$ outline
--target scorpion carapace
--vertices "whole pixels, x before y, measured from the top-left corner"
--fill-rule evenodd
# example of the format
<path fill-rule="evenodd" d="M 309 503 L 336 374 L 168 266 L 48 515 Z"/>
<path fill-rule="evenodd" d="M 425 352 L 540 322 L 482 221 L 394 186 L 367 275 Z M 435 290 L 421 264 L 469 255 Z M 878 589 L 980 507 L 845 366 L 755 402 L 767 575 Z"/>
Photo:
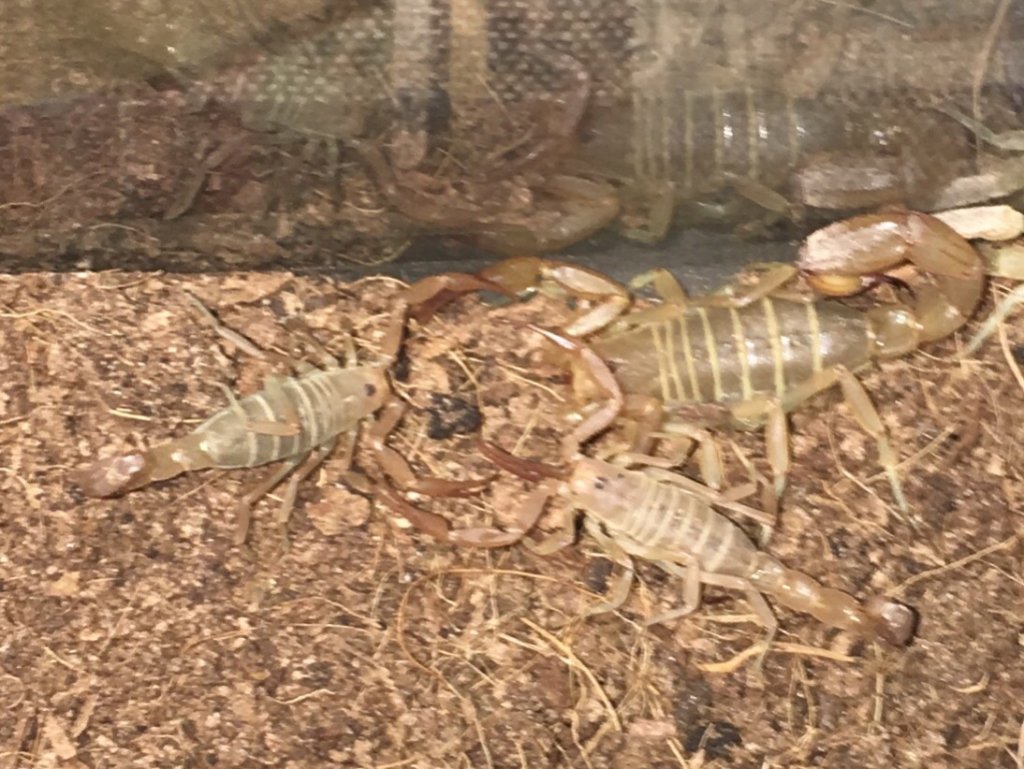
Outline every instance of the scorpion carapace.
<path fill-rule="evenodd" d="M 400 298 L 382 345 L 382 362 L 377 365 L 354 365 L 355 349 L 349 339 L 348 367 L 342 367 L 335 358 L 313 342 L 326 366 L 321 370 L 280 356 L 278 362 L 288 363 L 301 373 L 296 377 L 269 377 L 263 390 L 237 400 L 228 390 L 230 405 L 184 436 L 143 451 L 101 459 L 72 472 L 69 478 L 89 496 L 103 497 L 114 496 L 191 471 L 212 468 L 233 469 L 255 467 L 278 462 L 282 465 L 241 499 L 236 542 L 246 539 L 252 504 L 291 474 L 281 516 L 285 518 L 294 500 L 297 484 L 321 463 L 342 439 L 345 443 L 345 466 L 351 461 L 359 424 L 380 410 L 381 416 L 370 437 L 374 457 L 388 479 L 402 489 L 438 496 L 454 496 L 476 493 L 487 485 L 491 479 L 458 481 L 417 476 L 402 455 L 385 444 L 387 436 L 404 414 L 404 403 L 394 396 L 387 373 L 402 344 L 408 307 L 418 308 L 421 302 L 429 306 L 444 285 L 430 281 L 408 287 Z M 196 300 L 196 304 L 222 337 L 259 357 L 276 357 L 259 349 L 220 322 Z M 481 279 L 479 288 L 491 286 Z"/>

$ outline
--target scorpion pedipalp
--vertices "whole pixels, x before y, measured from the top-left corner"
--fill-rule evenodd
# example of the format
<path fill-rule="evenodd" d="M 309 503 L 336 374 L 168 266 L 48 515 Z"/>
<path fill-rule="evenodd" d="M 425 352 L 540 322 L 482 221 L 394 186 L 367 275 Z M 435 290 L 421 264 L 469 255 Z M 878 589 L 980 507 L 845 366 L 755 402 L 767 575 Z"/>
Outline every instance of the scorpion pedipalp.
<path fill-rule="evenodd" d="M 481 453 L 490 461 L 499 467 L 525 480 L 536 482 L 551 478 L 565 478 L 567 474 L 566 469 L 533 460 L 527 460 L 513 455 L 505 451 L 493 443 L 480 438 L 478 442 L 478 447 Z"/>
<path fill-rule="evenodd" d="M 421 323 L 427 321 L 442 308 L 462 295 L 475 291 L 490 291 L 496 293 L 509 295 L 513 293 L 500 283 L 481 276 L 467 273 L 447 273 L 440 275 L 427 277 L 411 285 L 403 294 L 403 299 L 409 306 L 408 315 Z"/>

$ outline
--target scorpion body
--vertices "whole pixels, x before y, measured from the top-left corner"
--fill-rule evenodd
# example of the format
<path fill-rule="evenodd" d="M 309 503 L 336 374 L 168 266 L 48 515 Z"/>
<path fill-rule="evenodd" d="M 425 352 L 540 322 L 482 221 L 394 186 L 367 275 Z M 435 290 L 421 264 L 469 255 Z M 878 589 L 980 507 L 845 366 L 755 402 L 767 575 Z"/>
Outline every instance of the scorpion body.
<path fill-rule="evenodd" d="M 711 296 L 690 298 L 667 271 L 654 271 L 633 281 L 638 286 L 652 283 L 664 301 L 653 307 L 627 312 L 633 298 L 626 289 L 605 276 L 571 264 L 531 258 L 507 259 L 479 273 L 513 293 L 545 286 L 593 301 L 593 305 L 565 326 L 568 334 L 587 339 L 590 356 L 580 357 L 579 348 L 565 347 L 577 397 L 584 402 L 604 398 L 609 386 L 598 373 L 609 366 L 616 381 L 645 415 L 646 429 L 638 434 L 637 450 L 647 451 L 646 437 L 669 415 L 669 431 L 681 423 L 707 427 L 765 427 L 777 499 L 784 490 L 789 465 L 786 415 L 829 387 L 840 385 L 857 421 L 875 439 L 898 505 L 907 509 L 896 467 L 897 458 L 871 400 L 852 373 L 878 358 L 899 356 L 954 333 L 971 317 L 980 301 L 986 281 L 986 264 L 974 247 L 941 218 L 911 212 L 885 212 L 838 222 L 809 236 L 795 265 L 769 265 L 752 285 L 736 285 Z M 861 311 L 789 286 L 801 275 L 814 290 L 826 296 L 846 296 L 887 278 L 888 273 L 909 264 L 915 268 L 912 303 L 883 304 Z M 448 289 L 455 290 L 479 277 L 449 275 Z M 1019 231 L 1021 215 L 1013 213 Z"/>
<path fill-rule="evenodd" d="M 341 435 L 355 429 L 363 419 L 372 415 L 391 397 L 385 369 L 379 367 L 335 368 L 314 370 L 302 376 L 268 380 L 266 387 L 258 392 L 233 401 L 231 405 L 212 416 L 187 435 L 156 446 L 148 451 L 133 453 L 100 461 L 78 475 L 79 483 L 90 496 L 108 496 L 133 490 L 150 483 L 170 479 L 182 473 L 213 468 L 226 469 L 250 468 L 306 456 L 313 450 L 332 443 Z"/>
<path fill-rule="evenodd" d="M 916 624 L 916 613 L 902 604 L 879 596 L 862 603 L 848 593 L 824 586 L 808 575 L 787 567 L 768 553 L 758 550 L 744 531 L 718 510 L 729 510 L 766 524 L 772 518 L 738 502 L 747 491 L 722 492 L 662 468 L 658 458 L 631 453 L 615 455 L 610 461 L 583 456 L 579 447 L 609 426 L 617 412 L 613 407 L 576 429 L 562 444 L 567 467 L 561 468 L 516 457 L 489 442 L 481 441 L 481 452 L 498 466 L 530 481 L 543 481 L 524 504 L 511 530 L 477 529 L 452 532 L 437 517 L 398 499 L 391 500 L 397 512 L 416 526 L 445 541 L 477 547 L 503 547 L 522 539 L 536 524 L 550 496 L 557 495 L 567 502 L 563 530 L 535 549 L 548 554 L 574 541 L 576 510 L 584 511 L 584 527 L 611 559 L 625 569 L 606 600 L 588 614 L 615 610 L 626 601 L 634 573 L 633 557 L 651 560 L 670 573 L 684 577 L 684 607 L 650 620 L 660 622 L 692 612 L 699 606 L 702 583 L 744 591 L 772 639 L 778 623 L 761 594 L 768 594 L 782 605 L 811 615 L 825 624 L 898 645 L 908 644 Z M 605 364 L 577 340 L 535 327 L 549 339 L 592 360 L 610 399 L 620 405 L 624 396 Z M 632 470 L 629 465 L 648 465 Z"/>
<path fill-rule="evenodd" d="M 677 484 L 671 473 L 656 470 L 637 471 L 592 458 L 581 458 L 574 464 L 567 483 L 570 504 L 587 515 L 587 528 L 600 543 L 606 537 L 612 544 L 605 547 L 615 556 L 618 549 L 630 556 L 654 560 L 676 574 L 675 564 L 690 570 L 685 579 L 771 595 L 780 605 L 809 614 L 828 625 L 901 645 L 907 643 L 915 625 L 912 612 L 903 605 L 877 598 L 863 604 L 848 593 L 825 587 L 806 574 L 787 567 L 770 554 L 757 549 L 747 535 L 732 521 L 717 511 L 707 495 Z M 751 601 L 763 621 L 773 634 L 776 623 L 757 598 Z M 689 600 L 681 613 L 688 612 L 697 608 L 696 601 Z M 620 555 L 617 559 L 630 573 L 633 568 Z"/>
<path fill-rule="evenodd" d="M 826 368 L 842 365 L 854 370 L 872 361 L 873 329 L 864 314 L 844 305 L 794 301 L 767 296 L 743 307 L 695 306 L 668 318 L 594 339 L 591 344 L 595 352 L 611 365 L 625 391 L 656 397 L 666 403 L 716 403 L 729 405 L 748 401 L 756 395 L 784 397 L 790 388 Z M 646 356 L 636 354 L 638 350 L 654 351 Z"/>
<path fill-rule="evenodd" d="M 731 226 L 763 217 L 822 222 L 839 214 L 895 204 L 924 212 L 975 204 L 1012 194 L 1024 185 L 1024 163 L 1019 158 L 975 152 L 975 138 L 983 129 L 931 106 L 927 97 L 872 95 L 869 108 L 838 95 L 799 100 L 781 92 L 751 88 L 697 92 L 681 90 L 662 95 L 667 104 L 635 106 L 632 121 L 622 121 L 622 108 L 593 106 L 593 84 L 585 70 L 562 65 L 574 74 L 557 106 L 547 110 L 556 117 L 538 120 L 530 143 L 520 152 L 530 163 L 493 152 L 486 163 L 467 162 L 465 167 L 479 170 L 459 180 L 405 170 L 370 143 L 356 139 L 349 143 L 364 157 L 390 203 L 410 219 L 436 229 L 458 232 L 499 253 L 549 252 L 571 245 L 623 217 L 625 235 L 649 242 L 661 240 L 675 221 Z M 533 174 L 529 190 L 517 174 L 528 167 Z M 454 192 L 461 183 L 466 193 Z"/>
<path fill-rule="evenodd" d="M 404 403 L 393 394 L 388 372 L 401 347 L 408 309 L 433 303 L 443 287 L 430 280 L 409 286 L 402 294 L 382 346 L 382 363 L 375 365 L 355 365 L 355 350 L 350 339 L 347 368 L 313 341 L 326 365 L 321 370 L 284 357 L 301 374 L 296 377 L 268 377 L 264 389 L 237 400 L 228 390 L 229 406 L 210 417 L 188 434 L 141 451 L 100 459 L 73 472 L 72 479 L 88 496 L 105 497 L 118 495 L 183 473 L 211 468 L 230 469 L 252 468 L 278 462 L 282 465 L 241 499 L 235 541 L 240 545 L 247 535 L 252 504 L 291 474 L 280 517 L 285 520 L 294 500 L 298 483 L 318 466 L 342 439 L 346 442 L 345 464 L 350 463 L 360 423 L 381 412 L 370 434 L 372 450 L 385 475 L 400 488 L 437 496 L 454 496 L 477 492 L 490 481 L 458 481 L 416 476 L 406 459 L 386 444 L 387 436 L 404 415 Z M 272 357 L 221 323 L 196 300 L 197 305 L 221 337 L 259 357 Z M 478 287 L 486 288 L 488 282 L 481 280 Z"/>
<path fill-rule="evenodd" d="M 946 194 L 947 185 L 974 170 L 969 134 L 953 124 L 949 117 L 907 100 L 877 94 L 867 107 L 836 94 L 824 94 L 816 99 L 798 99 L 778 91 L 749 88 L 700 92 L 677 90 L 657 95 L 662 105 L 643 95 L 632 125 L 594 115 L 592 120 L 603 127 L 581 144 L 580 153 L 599 173 L 624 182 L 623 196 L 665 198 L 659 204 L 670 212 L 670 204 L 709 203 L 725 190 L 740 192 L 738 197 L 785 215 L 790 206 L 849 211 L 895 202 L 920 210 L 933 210 Z M 667 220 L 649 223 L 659 237 L 672 222 Z M 705 205 L 703 210 L 728 215 L 731 209 Z M 654 216 L 659 201 L 651 200 Z"/>

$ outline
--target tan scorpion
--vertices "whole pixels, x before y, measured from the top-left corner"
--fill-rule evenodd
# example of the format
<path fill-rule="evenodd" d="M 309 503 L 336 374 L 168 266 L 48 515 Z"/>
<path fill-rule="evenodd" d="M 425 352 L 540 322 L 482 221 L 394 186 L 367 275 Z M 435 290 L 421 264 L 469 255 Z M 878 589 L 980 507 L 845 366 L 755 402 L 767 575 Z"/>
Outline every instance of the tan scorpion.
<path fill-rule="evenodd" d="M 643 274 L 630 284 L 635 288 L 651 284 L 663 301 L 652 307 L 628 312 L 633 300 L 629 291 L 609 277 L 573 264 L 531 257 L 506 259 L 476 275 L 454 274 L 433 278 L 450 293 L 471 289 L 482 278 L 502 285 L 507 293 L 520 294 L 538 287 L 591 300 L 592 305 L 564 327 L 567 333 L 585 339 L 595 354 L 608 365 L 625 394 L 620 410 L 642 425 L 636 445 L 642 452 L 653 429 L 689 431 L 696 427 L 765 428 L 776 500 L 784 491 L 789 465 L 787 414 L 821 392 L 839 384 L 855 418 L 878 445 L 879 460 L 888 475 L 898 506 L 908 509 L 897 469 L 897 457 L 870 397 L 853 373 L 875 360 L 904 355 L 921 345 L 951 335 L 974 314 L 986 283 L 986 263 L 964 236 L 1006 240 L 1021 233 L 1021 214 L 1004 206 L 993 209 L 964 209 L 938 216 L 900 210 L 864 215 L 819 229 L 806 240 L 796 264 L 765 265 L 753 285 L 735 285 L 710 296 L 688 297 L 674 277 L 664 270 Z M 908 303 L 883 304 L 863 311 L 792 286 L 798 277 L 824 296 L 847 296 L 889 279 L 889 274 L 907 265 L 915 269 Z M 575 351 L 569 354 L 576 396 L 585 403 L 601 393 L 590 366 Z M 996 221 L 996 232 L 976 228 L 990 213 Z"/>
<path fill-rule="evenodd" d="M 808 575 L 785 566 L 773 556 L 757 549 L 744 532 L 715 508 L 738 512 L 765 524 L 771 518 L 735 501 L 744 494 L 721 493 L 662 467 L 663 459 L 631 453 L 618 455 L 610 462 L 580 455 L 579 446 L 609 427 L 625 397 L 604 361 L 579 341 L 538 327 L 533 328 L 561 347 L 572 352 L 590 368 L 592 377 L 604 387 L 612 405 L 578 427 L 562 442 L 568 470 L 513 456 L 492 444 L 481 441 L 483 453 L 500 467 L 529 480 L 547 479 L 527 499 L 517 517 L 517 525 L 508 531 L 485 529 L 451 531 L 440 516 L 420 510 L 395 495 L 390 500 L 396 512 L 443 541 L 479 547 L 502 547 L 519 541 L 532 529 L 553 493 L 564 497 L 570 502 L 562 531 L 534 548 L 547 554 L 572 543 L 575 535 L 575 510 L 583 510 L 585 530 L 624 571 L 610 590 L 609 599 L 588 610 L 587 615 L 617 610 L 627 598 L 634 574 L 633 557 L 649 560 L 684 580 L 682 607 L 650 619 L 651 624 L 684 616 L 699 608 L 702 584 L 743 591 L 768 632 L 765 651 L 777 629 L 777 620 L 761 593 L 796 611 L 807 613 L 828 625 L 896 645 L 908 644 L 916 627 L 916 614 L 909 606 L 878 596 L 863 602 L 844 592 L 824 586 Z M 630 469 L 631 465 L 647 465 L 641 469 Z"/>
<path fill-rule="evenodd" d="M 282 464 L 242 497 L 237 510 L 236 544 L 243 543 L 247 535 L 253 504 L 291 475 L 279 517 L 285 522 L 296 497 L 298 484 L 318 467 L 342 440 L 345 445 L 345 467 L 351 462 L 359 423 L 382 411 L 370 434 L 375 459 L 391 481 L 401 488 L 435 496 L 455 496 L 474 493 L 485 487 L 490 479 L 462 481 L 417 477 L 405 459 L 384 441 L 405 413 L 405 403 L 393 395 L 389 380 L 389 368 L 398 355 L 404 334 L 406 308 L 430 302 L 435 292 L 430 285 L 416 284 L 405 289 L 382 345 L 382 362 L 372 365 L 357 365 L 354 345 L 349 337 L 346 367 L 313 341 L 325 368 L 319 369 L 305 362 L 262 351 L 243 336 L 221 324 L 198 300 L 194 300 L 220 336 L 252 355 L 290 364 L 300 375 L 293 377 L 268 376 L 263 390 L 238 399 L 225 387 L 230 405 L 209 418 L 189 434 L 142 451 L 100 459 L 71 473 L 71 479 L 88 496 L 110 498 L 183 473 L 212 468 L 227 469 L 251 468 L 278 462 Z M 482 280 L 479 288 L 490 287 Z"/>

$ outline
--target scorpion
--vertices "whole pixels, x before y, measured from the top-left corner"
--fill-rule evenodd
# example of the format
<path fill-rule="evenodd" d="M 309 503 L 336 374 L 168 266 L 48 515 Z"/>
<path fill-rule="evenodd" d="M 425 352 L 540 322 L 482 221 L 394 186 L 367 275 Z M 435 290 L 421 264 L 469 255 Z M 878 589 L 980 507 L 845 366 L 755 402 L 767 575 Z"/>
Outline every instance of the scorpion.
<path fill-rule="evenodd" d="M 545 555 L 571 544 L 575 536 L 575 510 L 584 510 L 584 529 L 623 571 L 610 589 L 608 599 L 587 610 L 587 616 L 616 610 L 626 601 L 634 575 L 633 557 L 651 560 L 667 572 L 683 578 L 684 606 L 649 619 L 649 625 L 691 614 L 700 606 L 701 584 L 743 591 L 766 630 L 765 653 L 778 628 L 777 620 L 761 593 L 794 610 L 806 613 L 828 625 L 900 646 L 911 642 L 918 616 L 909 606 L 877 595 L 862 603 L 848 593 L 822 585 L 808 575 L 787 567 L 769 553 L 758 550 L 741 528 L 715 508 L 741 513 L 763 524 L 772 519 L 736 501 L 751 492 L 741 488 L 722 493 L 662 467 L 662 458 L 628 452 L 612 456 L 611 461 L 581 455 L 580 446 L 610 426 L 617 411 L 613 408 L 577 427 L 563 441 L 562 452 L 569 469 L 519 458 L 486 441 L 479 442 L 483 454 L 501 468 L 530 481 L 542 481 L 518 511 L 516 524 L 508 530 L 474 529 L 451 531 L 439 515 L 421 510 L 395 496 L 388 500 L 398 513 L 446 542 L 486 548 L 503 547 L 521 540 Z M 546 329 L 531 327 L 554 343 L 589 361 L 610 400 L 621 406 L 625 397 L 606 363 L 579 340 Z M 551 495 L 560 495 L 570 503 L 561 530 L 538 544 L 524 538 L 535 525 Z"/>
<path fill-rule="evenodd" d="M 195 297 L 191 297 L 220 337 L 255 357 L 275 359 L 294 368 L 299 375 L 291 377 L 268 376 L 263 389 L 239 399 L 225 386 L 229 406 L 213 415 L 188 434 L 142 451 L 99 459 L 72 472 L 71 479 L 89 497 L 112 497 L 189 472 L 212 468 L 229 469 L 251 468 L 279 462 L 280 466 L 241 497 L 237 507 L 236 545 L 245 543 L 253 505 L 291 475 L 278 518 L 284 525 L 296 498 L 299 483 L 308 476 L 331 454 L 340 440 L 344 441 L 344 463 L 346 470 L 351 463 L 360 422 L 380 412 L 369 434 L 372 453 L 387 477 L 400 488 L 434 496 L 457 496 L 475 493 L 486 486 L 490 479 L 459 481 L 417 476 L 403 456 L 386 444 L 386 438 L 403 417 L 406 404 L 393 394 L 389 381 L 389 369 L 398 356 L 405 330 L 406 308 L 431 301 L 432 288 L 413 283 L 398 300 L 402 311 L 393 317 L 382 344 L 382 363 L 359 366 L 351 337 L 346 337 L 346 366 L 311 339 L 324 368 L 261 350 L 239 333 L 221 324 Z"/>
<path fill-rule="evenodd" d="M 765 430 L 775 505 L 784 493 L 789 467 L 787 414 L 820 392 L 839 385 L 858 423 L 873 439 L 899 509 L 908 511 L 897 468 L 897 457 L 870 397 L 853 373 L 873 360 L 903 355 L 955 332 L 971 317 L 980 301 L 986 278 L 986 265 L 974 247 L 943 219 L 919 212 L 889 211 L 840 221 L 810 235 L 795 264 L 762 265 L 753 285 L 733 285 L 716 294 L 691 299 L 668 271 L 656 270 L 633 279 L 633 288 L 651 285 L 664 301 L 650 308 L 627 312 L 633 299 L 627 288 L 601 274 L 570 263 L 527 257 L 507 259 L 474 275 L 453 273 L 432 279 L 446 289 L 437 296 L 451 297 L 483 278 L 516 295 L 540 286 L 594 301 L 564 327 L 566 334 L 586 338 L 598 360 L 606 362 L 628 398 L 603 404 L 600 414 L 612 408 L 636 419 L 636 448 L 645 451 L 655 426 L 686 435 L 694 426 Z M 821 300 L 791 283 L 800 276 L 825 297 L 848 296 L 887 279 L 887 274 L 908 263 L 919 271 L 910 304 L 899 302 L 862 311 L 836 301 Z M 607 388 L 595 382 L 596 362 L 574 348 L 568 354 L 576 397 L 585 403 Z M 1000 207 L 1011 214 L 1013 230 L 997 237 L 1012 237 L 1020 233 L 1020 213 Z M 950 211 L 945 217 L 963 228 L 962 218 Z M 720 475 L 713 456 L 704 466 Z"/>
<path fill-rule="evenodd" d="M 481 2 L 470 9 L 432 0 L 410 7 L 385 5 L 354 9 L 307 37 L 300 35 L 196 85 L 199 93 L 240 109 L 248 124 L 284 127 L 336 149 L 339 141 L 361 159 L 390 207 L 418 228 L 457 235 L 499 254 L 557 252 L 622 219 L 624 234 L 647 241 L 661 240 L 674 220 L 748 222 L 766 210 L 771 217 L 800 219 L 807 210 L 829 216 L 893 202 L 928 211 L 985 201 L 1020 189 L 1024 168 L 1004 157 L 978 157 L 972 140 L 982 132 L 922 89 L 822 92 L 806 99 L 760 81 L 727 80 L 721 89 L 685 59 L 695 51 L 657 32 L 666 24 L 684 25 L 685 14 L 671 2 L 637 9 L 593 0 L 527 3 L 510 17 L 503 2 Z M 1011 115 L 1005 87 L 986 88 L 986 106 Z M 979 175 L 981 160 L 1000 163 Z M 685 76 L 698 83 L 694 88 L 679 87 Z"/>
<path fill-rule="evenodd" d="M 664 239 L 674 221 L 703 225 L 743 223 L 741 229 L 756 231 L 757 226 L 781 220 L 797 224 L 832 219 L 837 214 L 896 204 L 923 211 L 936 211 L 1005 197 L 1022 188 L 1024 160 L 974 151 L 974 138 L 998 150 L 1018 151 L 1021 142 L 994 135 L 982 125 L 967 120 L 953 107 L 935 103 L 926 95 L 868 93 L 853 104 L 848 94 L 823 93 L 817 99 L 799 99 L 782 92 L 755 88 L 694 92 L 661 83 L 662 92 L 638 87 L 631 110 L 592 99 L 593 82 L 585 68 L 566 53 L 556 57 L 569 82 L 548 119 L 533 119 L 522 157 L 510 158 L 491 152 L 480 173 L 471 170 L 443 180 L 391 161 L 367 140 L 353 139 L 348 145 L 365 159 L 389 203 L 405 217 L 432 230 L 455 233 L 490 251 L 507 254 L 552 252 L 582 240 L 620 219 L 624 236 L 651 243 Z M 469 170 L 481 164 L 466 160 Z"/>
<path fill-rule="evenodd" d="M 434 230 L 457 233 L 489 251 L 512 254 L 554 252 L 582 240 L 622 218 L 625 236 L 652 244 L 664 238 L 675 220 L 703 225 L 789 221 L 796 223 L 895 203 L 926 212 L 973 204 L 1008 195 L 1020 188 L 1024 168 L 1015 158 L 974 157 L 971 137 L 989 138 L 982 127 L 964 122 L 955 110 L 882 98 L 868 111 L 832 93 L 815 100 L 795 99 L 783 93 L 749 88 L 733 91 L 673 92 L 671 108 L 640 102 L 648 113 L 627 122 L 616 108 L 586 107 L 591 83 L 585 70 L 567 65 L 574 77 L 557 118 L 539 122 L 528 164 L 531 175 L 522 174 L 526 160 L 492 158 L 482 173 L 458 179 L 463 194 L 455 193 L 456 185 L 392 163 L 370 142 L 356 138 L 348 144 L 364 158 L 390 204 L 409 219 Z"/>

